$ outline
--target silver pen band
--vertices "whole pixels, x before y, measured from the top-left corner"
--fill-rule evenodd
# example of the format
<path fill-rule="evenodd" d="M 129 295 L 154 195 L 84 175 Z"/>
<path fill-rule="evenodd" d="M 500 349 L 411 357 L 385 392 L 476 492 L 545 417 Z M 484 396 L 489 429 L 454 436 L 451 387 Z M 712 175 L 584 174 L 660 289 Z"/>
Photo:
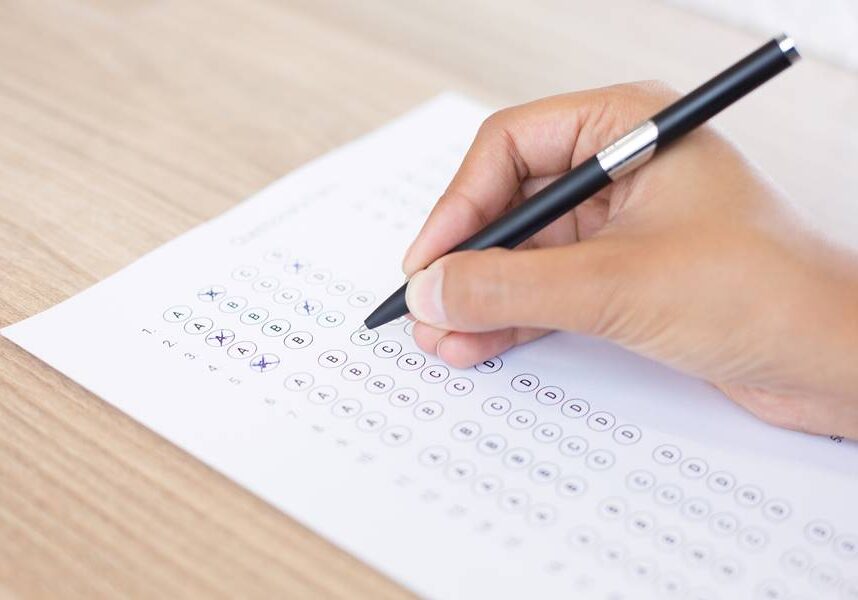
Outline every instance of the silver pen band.
<path fill-rule="evenodd" d="M 614 181 L 648 161 L 655 152 L 658 139 L 658 128 L 652 120 L 648 120 L 615 141 L 597 153 L 596 157 L 600 165 L 607 175 Z"/>

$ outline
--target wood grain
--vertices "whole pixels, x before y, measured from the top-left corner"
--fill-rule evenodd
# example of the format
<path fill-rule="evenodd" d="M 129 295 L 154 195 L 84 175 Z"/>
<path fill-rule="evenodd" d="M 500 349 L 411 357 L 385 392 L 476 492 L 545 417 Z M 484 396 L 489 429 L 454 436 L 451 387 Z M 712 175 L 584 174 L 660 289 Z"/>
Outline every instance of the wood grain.
<path fill-rule="evenodd" d="M 670 7 L 641 0 L 617 0 L 601 9 L 591 2 L 437 1 L 433 2 L 302 0 L 292 2 L 219 0 L 188 2 L 161 0 L 9 0 L 0 9 L 0 326 L 27 317 L 89 286 L 190 227 L 221 212 L 294 167 L 373 128 L 443 89 L 458 89 L 498 106 L 567 90 L 632 79 L 662 78 L 684 89 L 757 44 L 759 37 L 726 28 Z M 190 457 L 5 340 L 0 340 L 0 597 L 407 597 L 408 592 Z M 858 189 L 858 77 L 810 59 L 719 119 L 719 124 L 834 236 L 848 239 L 858 232 L 853 190 Z"/>

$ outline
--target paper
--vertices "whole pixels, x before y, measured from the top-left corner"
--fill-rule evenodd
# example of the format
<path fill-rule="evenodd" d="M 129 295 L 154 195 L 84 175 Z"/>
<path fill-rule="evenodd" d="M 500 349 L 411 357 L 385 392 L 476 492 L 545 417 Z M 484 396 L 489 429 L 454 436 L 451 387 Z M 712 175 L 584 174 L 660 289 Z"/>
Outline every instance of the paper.
<path fill-rule="evenodd" d="M 858 598 L 858 447 L 849 441 L 800 434 L 769 427 L 730 403 L 705 383 L 688 378 L 600 341 L 558 333 L 467 370 L 450 369 L 417 349 L 403 320 L 371 332 L 357 331 L 371 309 L 401 282 L 400 257 L 455 169 L 487 110 L 456 95 L 443 95 L 385 127 L 286 176 L 227 213 L 166 244 L 115 275 L 50 310 L 4 330 L 4 335 L 171 441 L 422 596 L 437 598 L 816 598 Z"/>

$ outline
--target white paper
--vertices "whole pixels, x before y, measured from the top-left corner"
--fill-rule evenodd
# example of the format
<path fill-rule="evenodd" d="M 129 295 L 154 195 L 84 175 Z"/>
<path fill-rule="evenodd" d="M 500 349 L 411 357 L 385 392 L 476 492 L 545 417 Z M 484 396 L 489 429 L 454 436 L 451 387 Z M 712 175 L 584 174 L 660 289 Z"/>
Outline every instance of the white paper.
<path fill-rule="evenodd" d="M 708 386 L 597 340 L 558 334 L 502 355 L 502 367 L 446 371 L 436 358 L 419 353 L 403 321 L 380 328 L 378 341 L 359 346 L 350 339 L 375 304 L 401 283 L 400 256 L 451 176 L 487 109 L 448 93 L 387 126 L 284 177 L 225 214 L 188 232 L 90 289 L 41 314 L 3 330 L 4 335 L 179 446 L 422 596 L 437 598 L 641 598 L 650 597 L 713 598 L 858 598 L 857 448 L 852 442 L 779 430 L 754 419 Z M 294 373 L 315 381 L 295 392 Z"/>

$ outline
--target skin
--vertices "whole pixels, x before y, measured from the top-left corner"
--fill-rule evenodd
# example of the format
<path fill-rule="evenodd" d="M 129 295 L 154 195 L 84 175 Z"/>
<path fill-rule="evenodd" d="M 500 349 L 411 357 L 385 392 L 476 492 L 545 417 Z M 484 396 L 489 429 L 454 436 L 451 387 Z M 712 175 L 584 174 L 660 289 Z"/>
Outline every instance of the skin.
<path fill-rule="evenodd" d="M 557 329 L 606 338 L 631 350 L 713 383 L 728 397 L 762 419 L 782 427 L 858 439 L 858 254 L 852 249 L 837 246 L 811 227 L 773 184 L 712 128 L 703 126 L 660 154 L 652 162 L 602 191 L 516 249 L 458 253 L 435 260 L 452 247 L 678 97 L 660 83 L 645 82 L 556 96 L 496 112 L 484 122 L 458 171 L 405 256 L 402 268 L 409 277 L 407 303 L 416 322 L 413 335 L 420 348 L 457 367 L 466 367 Z"/>

